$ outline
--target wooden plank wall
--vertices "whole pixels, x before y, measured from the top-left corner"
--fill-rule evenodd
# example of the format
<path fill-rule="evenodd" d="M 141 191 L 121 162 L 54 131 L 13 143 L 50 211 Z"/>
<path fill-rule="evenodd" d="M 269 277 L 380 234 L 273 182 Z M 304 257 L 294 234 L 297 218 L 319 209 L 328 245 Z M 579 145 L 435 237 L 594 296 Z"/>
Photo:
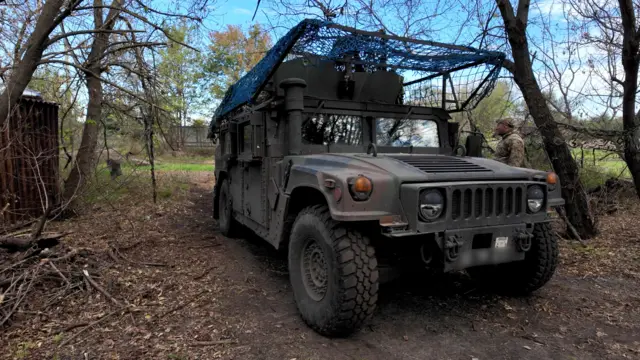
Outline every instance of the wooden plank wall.
<path fill-rule="evenodd" d="M 42 214 L 48 203 L 55 208 L 60 202 L 58 126 L 58 105 L 33 98 L 22 98 L 3 129 L 0 129 L 0 214 L 0 227 L 30 220 Z"/>

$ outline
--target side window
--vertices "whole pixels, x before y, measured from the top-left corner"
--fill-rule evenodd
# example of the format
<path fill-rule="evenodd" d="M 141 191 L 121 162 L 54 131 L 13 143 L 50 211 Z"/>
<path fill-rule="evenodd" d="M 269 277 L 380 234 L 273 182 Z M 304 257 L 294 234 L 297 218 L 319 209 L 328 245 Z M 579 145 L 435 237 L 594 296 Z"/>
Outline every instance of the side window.
<path fill-rule="evenodd" d="M 252 150 L 252 128 L 249 122 L 248 122 L 240 126 L 239 132 L 240 138 L 240 153 L 251 152 Z"/>
<path fill-rule="evenodd" d="M 304 114 L 302 126 L 302 141 L 304 144 L 325 145 L 331 144 L 358 145 L 362 143 L 362 120 L 361 116 L 347 115 L 319 114 Z"/>
<path fill-rule="evenodd" d="M 232 153 L 231 152 L 231 145 L 230 136 L 231 136 L 230 132 L 226 131 L 221 134 L 220 138 L 220 142 L 219 146 L 222 150 L 223 155 Z"/>

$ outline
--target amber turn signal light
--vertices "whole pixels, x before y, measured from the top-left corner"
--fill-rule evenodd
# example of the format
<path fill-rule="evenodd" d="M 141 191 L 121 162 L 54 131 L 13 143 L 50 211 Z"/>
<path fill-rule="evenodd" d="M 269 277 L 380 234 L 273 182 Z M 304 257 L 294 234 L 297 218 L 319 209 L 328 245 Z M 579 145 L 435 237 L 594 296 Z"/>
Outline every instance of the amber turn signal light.
<path fill-rule="evenodd" d="M 547 178 L 546 180 L 548 184 L 555 185 L 557 182 L 557 176 L 554 172 L 550 172 L 547 174 Z"/>
<path fill-rule="evenodd" d="M 367 178 L 363 176 L 358 176 L 355 180 L 353 184 L 353 189 L 355 192 L 370 193 L 372 189 L 372 185 L 371 181 Z"/>

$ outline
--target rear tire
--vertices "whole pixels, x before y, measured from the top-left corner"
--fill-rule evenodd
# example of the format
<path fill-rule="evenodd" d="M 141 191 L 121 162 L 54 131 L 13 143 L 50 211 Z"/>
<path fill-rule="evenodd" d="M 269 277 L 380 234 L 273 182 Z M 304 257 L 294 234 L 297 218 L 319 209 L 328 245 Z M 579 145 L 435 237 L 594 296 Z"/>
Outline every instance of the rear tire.
<path fill-rule="evenodd" d="M 523 261 L 491 266 L 484 266 L 467 269 L 467 273 L 481 285 L 497 292 L 510 295 L 527 295 L 537 290 L 546 284 L 552 277 L 557 267 L 559 254 L 557 237 L 553 231 L 550 223 L 539 223 L 534 225 L 531 249 L 527 252 Z"/>
<path fill-rule="evenodd" d="M 222 182 L 218 199 L 219 203 L 218 210 L 219 208 L 219 223 L 220 229 L 223 235 L 227 237 L 233 237 L 237 232 L 239 225 L 233 217 L 233 200 L 230 193 L 228 180 L 224 179 Z"/>
<path fill-rule="evenodd" d="M 293 225 L 290 238 L 288 256 L 290 278 L 296 303 L 302 318 L 308 326 L 321 335 L 333 337 L 347 336 L 359 330 L 365 322 L 370 319 L 376 307 L 378 295 L 379 277 L 375 252 L 368 238 L 344 224 L 333 220 L 326 206 L 317 205 L 303 209 L 298 215 Z"/>

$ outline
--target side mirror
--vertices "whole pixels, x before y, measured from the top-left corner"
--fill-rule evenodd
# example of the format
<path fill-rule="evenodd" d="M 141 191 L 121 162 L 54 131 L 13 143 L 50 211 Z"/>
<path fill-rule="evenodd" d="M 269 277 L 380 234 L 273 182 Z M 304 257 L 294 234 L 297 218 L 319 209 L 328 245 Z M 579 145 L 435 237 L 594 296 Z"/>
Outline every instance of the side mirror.
<path fill-rule="evenodd" d="M 476 157 L 482 157 L 482 136 L 480 135 L 470 135 L 466 138 L 466 142 L 465 146 L 467 151 L 467 156 Z"/>

